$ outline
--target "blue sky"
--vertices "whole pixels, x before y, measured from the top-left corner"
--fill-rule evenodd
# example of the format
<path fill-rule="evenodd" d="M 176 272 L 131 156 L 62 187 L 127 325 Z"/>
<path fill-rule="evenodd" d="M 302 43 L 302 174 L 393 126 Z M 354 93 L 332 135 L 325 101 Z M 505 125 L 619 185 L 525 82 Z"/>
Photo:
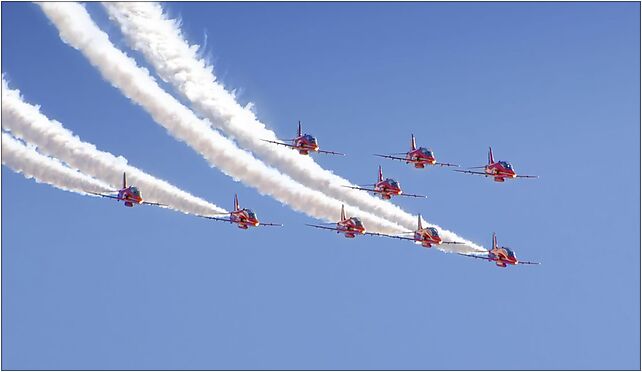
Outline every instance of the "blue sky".
<path fill-rule="evenodd" d="M 540 266 L 499 269 L 487 263 L 395 241 L 371 238 L 350 240 L 303 226 L 312 220 L 210 168 L 198 154 L 172 137 L 100 77 L 81 54 L 61 42 L 54 28 L 35 4 L 2 3 L 2 73 L 30 102 L 42 105 L 42 111 L 102 150 L 125 156 L 131 164 L 220 206 L 231 207 L 234 192 L 264 220 L 285 223 L 285 228 L 245 230 L 156 208 L 125 208 L 110 201 L 84 197 L 30 181 L 2 166 L 2 368 L 13 369 L 640 369 L 640 74 L 640 3 L 277 3 L 167 4 L 170 14 L 181 18 L 187 38 L 201 45 L 227 88 L 236 89 L 241 103 L 254 102 L 258 117 L 286 139 L 292 136 L 298 119 L 327 148 L 350 153 L 347 157 L 316 156 L 320 164 L 359 184 L 374 180 L 379 163 L 410 192 L 429 194 L 429 200 L 394 200 L 404 208 L 487 247 L 493 231 L 523 259 L 543 262 Z M 496 184 L 489 180 L 439 169 L 417 170 L 370 154 L 406 151 L 411 131 L 443 161 L 473 166 L 485 163 L 487 147 L 492 144 L 497 159 L 511 161 L 518 172 L 540 175 L 539 179 Z M 142 63 L 98 4 L 89 4 L 89 12 L 114 42 Z"/>

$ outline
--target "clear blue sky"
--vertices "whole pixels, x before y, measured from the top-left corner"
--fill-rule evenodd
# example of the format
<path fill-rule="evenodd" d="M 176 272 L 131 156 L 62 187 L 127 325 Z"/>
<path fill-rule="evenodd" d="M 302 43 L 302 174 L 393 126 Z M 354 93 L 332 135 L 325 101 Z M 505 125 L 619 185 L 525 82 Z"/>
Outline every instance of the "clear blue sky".
<path fill-rule="evenodd" d="M 297 119 L 326 147 L 350 153 L 347 158 L 316 156 L 320 164 L 360 184 L 372 181 L 379 163 L 409 191 L 431 195 L 427 200 L 395 200 L 399 205 L 486 247 L 493 231 L 522 258 L 544 264 L 498 269 L 491 264 L 391 240 L 368 238 L 350 240 L 302 226 L 311 220 L 210 168 L 198 154 L 174 139 L 98 75 L 80 53 L 61 43 L 56 31 L 35 4 L 3 2 L 2 7 L 2 71 L 30 102 L 42 105 L 42 111 L 99 148 L 128 158 L 130 163 L 221 206 L 231 207 L 234 192 L 263 219 L 286 224 L 286 228 L 245 230 L 152 207 L 127 209 L 108 200 L 84 197 L 30 181 L 2 166 L 2 368 L 16 369 L 640 369 L 640 23 L 640 3 L 389 3 L 167 4 L 170 14 L 181 17 L 189 40 L 207 45 L 205 51 L 225 85 L 238 91 L 241 103 L 254 102 L 258 116 L 284 138 L 293 135 Z M 487 147 L 493 145 L 497 159 L 511 161 L 519 172 L 539 175 L 541 179 L 502 183 L 439 169 L 417 170 L 403 164 L 371 157 L 372 153 L 405 151 L 411 131 L 443 161 L 473 166 L 485 163 Z M 120 47 L 129 50 L 121 34 L 98 4 L 89 4 L 90 13 Z"/>

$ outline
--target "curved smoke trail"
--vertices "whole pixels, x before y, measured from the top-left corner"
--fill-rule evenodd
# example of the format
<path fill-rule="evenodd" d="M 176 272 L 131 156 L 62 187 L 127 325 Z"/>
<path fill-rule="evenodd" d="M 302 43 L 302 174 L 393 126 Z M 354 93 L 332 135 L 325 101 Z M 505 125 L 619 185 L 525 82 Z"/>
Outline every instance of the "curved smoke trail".
<path fill-rule="evenodd" d="M 107 35 L 96 26 L 83 6 L 76 3 L 39 3 L 40 7 L 57 28 L 63 41 L 81 52 L 101 73 L 106 80 L 119 89 L 131 100 L 145 109 L 157 123 L 165 127 L 172 136 L 185 142 L 198 152 L 212 165 L 220 169 L 225 173 L 255 188 L 262 193 L 266 193 L 296 210 L 317 218 L 321 218 L 330 221 L 335 220 L 341 206 L 341 202 L 302 185 L 266 165 L 254 157 L 248 152 L 240 149 L 231 141 L 210 128 L 209 124 L 199 118 L 191 111 L 162 89 L 149 74 L 147 70 L 138 67 L 135 61 L 119 50 L 111 43 Z M 394 233 L 405 229 L 401 226 L 372 214 L 361 212 L 353 207 L 349 207 L 353 214 L 357 214 L 372 231 Z"/>
<path fill-rule="evenodd" d="M 320 190 L 330 196 L 392 221 L 397 221 L 408 229 L 416 227 L 416 218 L 395 205 L 372 196 L 365 192 L 345 188 L 350 182 L 321 167 L 311 157 L 304 157 L 289 149 L 278 147 L 261 140 L 263 139 L 276 140 L 277 136 L 256 118 L 255 114 L 240 105 L 222 84 L 218 83 L 212 66 L 197 56 L 199 45 L 189 45 L 181 31 L 179 22 L 168 17 L 160 4 L 144 2 L 110 2 L 103 4 L 112 19 L 116 21 L 132 48 L 142 53 L 161 78 L 173 85 L 175 89 L 190 101 L 193 107 L 207 118 L 216 126 L 271 165 L 290 176 L 295 180 L 313 189 Z M 451 232 L 426 222 L 427 225 L 438 228 L 446 239 L 460 241 L 465 240 Z M 467 241 L 470 248 L 476 251 L 483 248 Z"/>
<path fill-rule="evenodd" d="M 78 170 L 110 184 L 112 189 L 121 187 L 122 173 L 126 171 L 128 180 L 140 188 L 145 199 L 167 205 L 169 208 L 186 213 L 208 215 L 225 212 L 225 210 L 204 200 L 194 196 L 162 180 L 156 178 L 134 167 L 127 164 L 127 160 L 121 156 L 117 157 L 110 153 L 98 150 L 94 145 L 81 140 L 59 122 L 48 118 L 40 112 L 38 107 L 25 102 L 22 98 L 19 91 L 9 88 L 3 76 L 2 85 L 2 127 L 11 132 L 14 136 L 37 146 L 39 151 L 48 155 L 59 159 Z"/>
<path fill-rule="evenodd" d="M 66 166 L 59 161 L 40 154 L 34 149 L 27 146 L 6 132 L 2 132 L 2 164 L 23 175 L 27 178 L 33 178 L 36 182 L 49 184 L 62 190 L 74 192 L 84 195 L 95 196 L 88 192 L 106 192 L 110 190 L 110 186 L 106 184 L 74 170 Z"/>

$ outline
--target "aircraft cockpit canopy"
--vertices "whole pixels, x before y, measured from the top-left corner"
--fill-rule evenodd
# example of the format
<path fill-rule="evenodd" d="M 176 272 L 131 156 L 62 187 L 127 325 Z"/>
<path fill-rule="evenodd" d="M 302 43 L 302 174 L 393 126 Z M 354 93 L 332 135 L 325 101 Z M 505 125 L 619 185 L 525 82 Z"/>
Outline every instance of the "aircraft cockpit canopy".
<path fill-rule="evenodd" d="M 508 257 L 511 258 L 515 259 L 516 258 L 515 254 L 511 249 L 507 248 L 504 247 L 503 249 L 505 250 Z"/>
<path fill-rule="evenodd" d="M 138 188 L 132 186 L 130 189 L 131 193 L 136 196 L 140 196 L 140 192 Z"/>
<path fill-rule="evenodd" d="M 434 157 L 433 152 L 424 147 L 420 147 L 419 150 L 421 153 L 428 157 Z"/>
<path fill-rule="evenodd" d="M 317 141 L 315 137 L 311 135 L 307 134 L 306 133 L 303 137 L 305 141 L 316 144 Z"/>
<path fill-rule="evenodd" d="M 257 219 L 256 215 L 253 211 L 249 209 L 245 209 L 245 210 L 247 214 L 250 219 L 255 219 L 253 220 Z"/>
<path fill-rule="evenodd" d="M 363 227 L 363 223 L 362 222 L 359 218 L 356 217 L 352 217 L 351 219 L 353 223 L 356 227 L 360 227 L 361 228 Z"/>
<path fill-rule="evenodd" d="M 504 168 L 512 170 L 512 165 L 509 163 L 504 161 L 500 161 L 499 164 L 503 166 Z"/>
<path fill-rule="evenodd" d="M 386 181 L 390 186 L 397 188 L 399 188 L 399 184 L 396 180 L 388 178 Z"/>
<path fill-rule="evenodd" d="M 433 227 L 431 227 L 427 229 L 429 230 L 429 231 L 432 236 L 439 236 L 437 229 Z"/>

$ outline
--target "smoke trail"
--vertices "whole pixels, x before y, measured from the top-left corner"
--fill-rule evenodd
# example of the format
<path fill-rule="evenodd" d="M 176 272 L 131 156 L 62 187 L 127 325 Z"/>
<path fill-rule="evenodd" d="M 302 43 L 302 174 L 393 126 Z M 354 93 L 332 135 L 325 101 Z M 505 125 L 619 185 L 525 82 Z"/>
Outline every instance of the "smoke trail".
<path fill-rule="evenodd" d="M 92 195 L 87 192 L 105 192 L 110 189 L 109 185 L 105 184 L 86 175 L 73 170 L 56 160 L 40 154 L 34 149 L 27 146 L 7 133 L 2 132 L 2 163 L 12 169 L 16 172 L 22 174 L 27 178 L 32 178 L 39 183 L 46 183 L 63 190 L 74 192 L 84 195 Z"/>
<path fill-rule="evenodd" d="M 313 189 L 321 190 L 328 195 L 392 221 L 397 221 L 408 229 L 415 227 L 416 217 L 404 212 L 401 208 L 372 196 L 363 191 L 349 190 L 342 186 L 351 183 L 321 167 L 309 157 L 302 157 L 294 151 L 269 144 L 260 139 L 277 140 L 276 135 L 257 119 L 254 114 L 237 103 L 233 95 L 225 90 L 224 86 L 216 81 L 212 66 L 197 56 L 199 45 L 189 45 L 181 32 L 179 22 L 171 19 L 164 13 L 161 5 L 156 3 L 127 2 L 129 3 L 103 3 L 111 18 L 116 21 L 134 49 L 142 53 L 162 79 L 172 84 L 176 90 L 189 100 L 196 110 L 209 119 L 213 124 L 227 133 L 244 147 L 250 149 L 268 163 L 290 176 L 295 180 Z M 462 241 L 456 234 L 426 222 L 427 225 L 437 227 L 446 239 Z M 481 248 L 469 242 L 470 248 Z"/>
<path fill-rule="evenodd" d="M 391 220 L 407 219 L 406 228 L 412 228 L 416 220 L 412 215 L 405 213 L 395 206 L 370 195 L 366 192 L 347 189 L 342 186 L 350 184 L 348 180 L 341 178 L 322 168 L 312 158 L 301 156 L 294 151 L 267 143 L 260 139 L 278 140 L 276 135 L 257 119 L 251 111 L 244 109 L 222 85 L 217 83 L 213 72 L 213 68 L 197 57 L 198 46 L 189 46 L 182 37 L 176 21 L 165 18 L 161 6 L 154 3 L 103 3 L 111 17 L 117 21 L 122 31 L 128 38 L 133 48 L 141 52 L 157 71 L 162 79 L 171 83 L 202 113 L 217 127 L 221 129 L 244 147 L 261 156 L 266 162 L 287 174 L 297 181 L 313 189 L 321 190 L 328 195 L 379 215 L 391 209 L 401 213 L 389 216 Z"/>
<path fill-rule="evenodd" d="M 121 90 L 125 95 L 148 111 L 154 120 L 167 129 L 170 134 L 188 144 L 203 156 L 211 165 L 219 168 L 225 173 L 255 188 L 262 193 L 266 193 L 298 210 L 311 216 L 328 220 L 336 220 L 341 203 L 319 192 L 303 186 L 256 159 L 249 153 L 240 149 L 231 141 L 210 128 L 209 124 L 201 120 L 191 111 L 162 89 L 158 85 L 146 70 L 139 68 L 135 61 L 116 48 L 109 40 L 108 36 L 96 26 L 82 5 L 74 3 L 38 3 L 45 13 L 58 29 L 62 40 L 73 47 L 80 50 L 111 84 Z M 363 219 L 370 230 L 391 233 L 401 231 L 402 227 L 371 214 L 360 212 L 355 208 L 348 208 L 354 213 Z"/>
<path fill-rule="evenodd" d="M 82 141 L 70 131 L 62 126 L 58 121 L 51 120 L 41 113 L 38 107 L 25 102 L 22 98 L 19 91 L 10 89 L 3 76 L 2 85 L 2 127 L 10 131 L 15 136 L 37 146 L 40 152 L 62 160 L 70 166 L 109 184 L 114 188 L 121 187 L 122 173 L 127 172 L 128 181 L 136 185 L 141 189 L 143 197 L 148 200 L 162 203 L 173 209 L 186 213 L 208 215 L 225 212 L 225 210 L 192 195 L 168 183 L 127 164 L 127 160 L 99 150 L 92 144 Z"/>

